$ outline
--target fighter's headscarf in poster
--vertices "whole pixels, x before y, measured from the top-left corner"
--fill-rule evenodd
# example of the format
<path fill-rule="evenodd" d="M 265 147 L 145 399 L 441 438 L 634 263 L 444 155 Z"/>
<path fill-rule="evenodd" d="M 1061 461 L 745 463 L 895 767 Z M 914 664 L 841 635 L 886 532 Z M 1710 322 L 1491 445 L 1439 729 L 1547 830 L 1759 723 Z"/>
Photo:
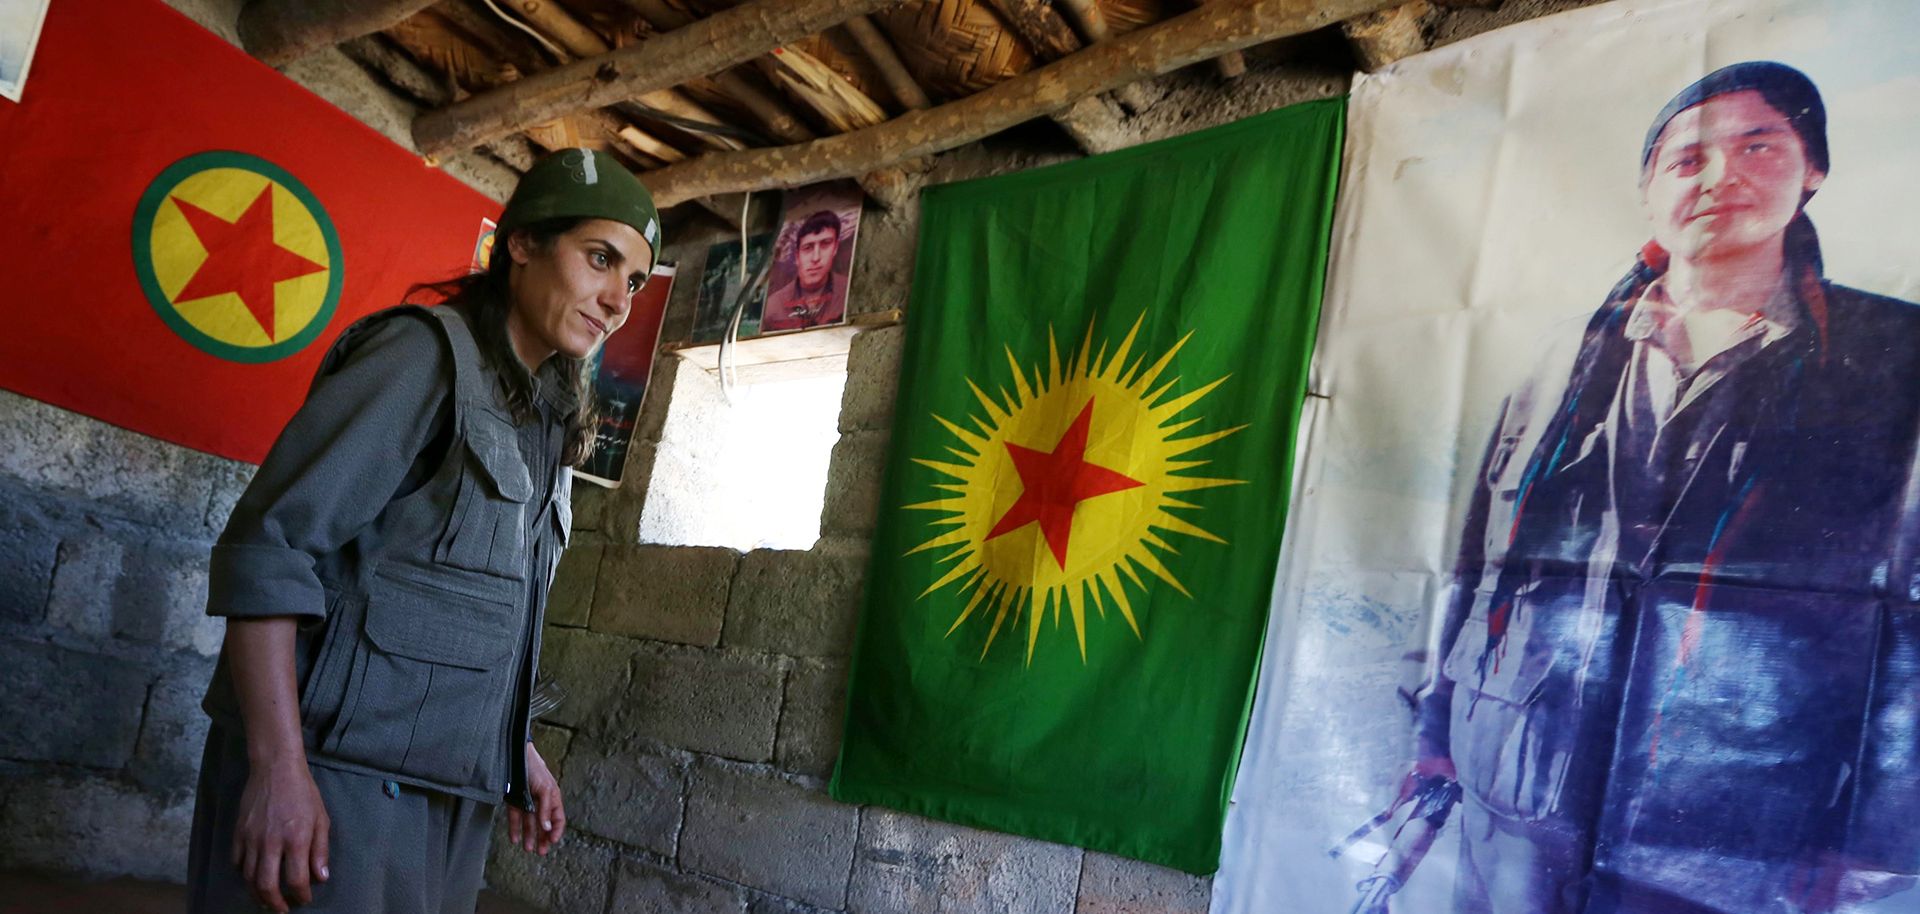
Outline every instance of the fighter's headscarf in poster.
<path fill-rule="evenodd" d="M 1308 441 L 1253 723 L 1214 893 L 1214 914 L 1375 911 L 1481 914 L 1920 912 L 1920 454 L 1920 167 L 1919 5 L 1897 0 L 1628 0 L 1541 19 L 1409 59 L 1357 82 Z"/>

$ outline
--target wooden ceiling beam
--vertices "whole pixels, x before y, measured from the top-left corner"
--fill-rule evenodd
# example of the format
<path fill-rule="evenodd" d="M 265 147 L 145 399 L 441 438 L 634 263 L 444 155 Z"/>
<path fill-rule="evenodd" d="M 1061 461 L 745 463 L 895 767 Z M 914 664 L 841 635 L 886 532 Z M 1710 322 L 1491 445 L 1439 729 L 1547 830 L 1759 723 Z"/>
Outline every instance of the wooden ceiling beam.
<path fill-rule="evenodd" d="M 990 4 L 1019 36 L 1044 60 L 1051 61 L 1075 52 L 1082 47 L 1082 42 L 1058 11 L 1048 0 L 989 0 Z"/>
<path fill-rule="evenodd" d="M 242 9 L 237 23 L 243 47 L 254 57 L 272 66 L 281 66 L 307 53 L 389 28 L 433 4 L 436 0 L 253 0 Z"/>
<path fill-rule="evenodd" d="M 886 6 L 898 0 L 752 0 L 629 47 L 570 63 L 420 116 L 412 127 L 416 144 L 424 154 L 441 154 L 464 149 L 558 116 L 627 101 L 741 64 L 786 44 Z"/>
<path fill-rule="evenodd" d="M 1021 74 L 966 98 L 925 110 L 911 111 L 880 125 L 792 146 L 711 154 L 641 176 L 662 207 L 713 193 L 793 187 L 867 172 L 970 143 L 1035 117 L 1061 112 L 1082 98 L 1253 45 L 1298 34 L 1400 4 L 1404 0 L 1217 0 L 1197 9 L 1094 46 L 1036 70 Z"/>
<path fill-rule="evenodd" d="M 912 76 L 895 48 L 866 15 L 851 17 L 843 26 L 879 70 L 890 91 L 904 108 L 917 110 L 931 107 L 931 101 Z"/>

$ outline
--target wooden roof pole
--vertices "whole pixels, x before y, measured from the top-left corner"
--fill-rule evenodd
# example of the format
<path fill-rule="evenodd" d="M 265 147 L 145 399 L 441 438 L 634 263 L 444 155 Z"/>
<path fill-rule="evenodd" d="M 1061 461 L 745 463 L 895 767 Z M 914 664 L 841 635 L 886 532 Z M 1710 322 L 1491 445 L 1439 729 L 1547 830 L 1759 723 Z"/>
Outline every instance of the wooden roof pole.
<path fill-rule="evenodd" d="M 909 72 L 893 46 L 866 15 L 859 15 L 848 20 L 843 26 L 880 71 L 893 95 L 906 108 L 916 110 L 931 107 L 931 101 Z"/>
<path fill-rule="evenodd" d="M 541 0 L 512 0 L 512 6 L 535 29 L 553 39 L 568 53 L 577 58 L 591 58 L 606 54 L 612 49 L 601 36 L 571 16 L 557 4 Z M 722 120 L 690 98 L 670 87 L 641 94 L 635 101 L 675 116 L 699 123 L 726 126 Z M 702 144 L 719 149 L 742 149 L 746 145 L 727 136 L 689 131 Z"/>
<path fill-rule="evenodd" d="M 418 117 L 412 128 L 416 145 L 428 155 L 463 149 L 566 113 L 611 105 L 735 66 L 792 42 L 898 0 L 750 0 L 739 5 L 637 44 L 540 73 Z"/>
<path fill-rule="evenodd" d="M 1222 79 L 1232 80 L 1244 75 L 1247 69 L 1244 55 L 1239 51 L 1233 51 L 1215 59 L 1215 70 Z M 1209 0 L 1193 0 L 1196 4 L 1209 2 Z"/>
<path fill-rule="evenodd" d="M 1096 0 L 1059 0 L 1060 5 L 1066 7 L 1080 27 L 1080 31 L 1089 47 L 1106 42 L 1112 35 L 1105 17 Z M 1128 111 L 1137 113 L 1150 107 L 1151 100 L 1138 88 L 1130 84 L 1114 88 L 1114 96 Z"/>
<path fill-rule="evenodd" d="M 1403 0 L 1217 0 L 1207 5 L 1090 48 L 957 101 L 922 111 L 912 111 L 880 125 L 795 146 L 711 154 L 641 176 L 662 207 L 712 193 L 792 187 L 862 173 L 966 144 L 1032 118 L 1063 110 L 1081 98 L 1256 44 L 1298 34 L 1398 4 Z"/>
<path fill-rule="evenodd" d="M 758 113 L 746 99 L 748 93 L 758 93 L 774 109 L 784 116 L 798 136 L 788 133 L 771 123 L 766 126 L 788 144 L 813 140 L 817 135 L 786 111 L 785 106 L 760 91 L 753 83 L 729 68 L 711 76 L 717 85 Z M 883 208 L 892 208 L 905 200 L 914 185 L 906 171 L 895 168 L 859 176 L 856 180 L 867 194 Z M 627 4 L 657 29 L 675 29 L 685 27 L 695 21 L 691 15 L 664 0 L 624 0 Z M 778 75 L 769 76 L 782 84 L 827 121 L 835 120 L 836 112 L 845 110 L 828 94 L 823 94 L 804 79 L 782 80 Z M 773 57 L 806 57 L 792 48 L 778 49 L 754 61 L 765 73 L 770 63 L 780 66 Z M 823 81 L 844 82 L 823 65 L 809 58 L 816 73 Z M 738 228 L 738 207 L 734 205 L 724 219 Z M 831 88 L 859 95 L 851 84 Z M 848 96 L 847 100 L 858 107 L 861 100 Z M 708 206 L 709 210 L 719 214 L 720 207 Z M 880 120 L 884 120 L 884 111 L 875 111 Z M 704 207 L 709 198 L 698 198 Z"/>
<path fill-rule="evenodd" d="M 759 87 L 733 69 L 725 69 L 709 75 L 715 86 L 754 115 L 771 137 L 785 143 L 799 143 L 816 138 L 817 134 L 791 111 L 784 102 Z M 691 14 L 658 0 L 626 0 L 627 6 L 634 10 L 656 33 L 684 27 L 697 20 Z"/>
<path fill-rule="evenodd" d="M 242 9 L 238 21 L 238 29 L 244 48 L 254 57 L 272 66 L 280 66 L 309 52 L 389 28 L 433 4 L 436 0 L 253 0 Z"/>
<path fill-rule="evenodd" d="M 987 0 L 993 9 L 1005 19 L 1014 32 L 1029 44 L 1040 58 L 1050 61 L 1071 54 L 1083 46 L 1078 37 L 1049 0 Z"/>
<path fill-rule="evenodd" d="M 1053 61 L 1083 48 L 1082 40 L 1050 0 L 987 0 L 1043 61 Z M 1130 142 L 1125 128 L 1126 112 L 1119 103 L 1102 96 L 1090 96 L 1049 115 L 1087 155 L 1095 155 L 1122 148 Z"/>
<path fill-rule="evenodd" d="M 1097 0 L 1060 0 L 1059 5 L 1064 6 L 1077 22 L 1088 43 L 1099 43 L 1109 38 L 1109 29 Z"/>
<path fill-rule="evenodd" d="M 816 138 L 817 134 L 800 120 L 778 99 L 753 84 L 733 70 L 725 70 L 711 76 L 716 86 L 752 113 L 774 138 L 786 143 L 802 142 Z"/>

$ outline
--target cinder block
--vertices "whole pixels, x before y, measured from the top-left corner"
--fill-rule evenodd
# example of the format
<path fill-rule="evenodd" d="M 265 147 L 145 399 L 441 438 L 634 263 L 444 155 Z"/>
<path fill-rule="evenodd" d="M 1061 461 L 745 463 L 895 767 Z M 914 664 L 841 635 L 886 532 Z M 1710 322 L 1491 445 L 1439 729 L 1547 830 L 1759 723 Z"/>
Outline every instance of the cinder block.
<path fill-rule="evenodd" d="M 616 863 L 611 914 L 745 914 L 747 903 L 745 893 L 737 888 L 694 875 L 684 874 L 644 861 L 627 858 Z"/>
<path fill-rule="evenodd" d="M 688 799 L 687 822 L 681 838 L 679 860 L 683 868 L 703 872 L 780 896 L 831 909 L 844 908 L 859 812 L 769 772 L 709 761 L 695 767 Z"/>
<path fill-rule="evenodd" d="M 649 376 L 643 403 L 636 421 L 634 436 L 636 442 L 656 443 L 660 441 L 667 415 L 675 394 L 675 383 L 683 366 L 687 366 L 686 360 L 676 356 L 668 357 L 663 356 L 656 359 Z"/>
<path fill-rule="evenodd" d="M 486 874 L 489 886 L 504 895 L 556 914 L 600 914 L 605 910 L 611 883 L 611 872 L 616 855 L 614 848 L 575 833 L 572 829 L 544 856 L 526 851 L 507 840 L 506 815 L 496 817 Z"/>
<path fill-rule="evenodd" d="M 605 505 L 618 490 L 610 490 L 597 485 L 576 480 L 573 489 L 572 501 L 573 515 L 572 531 L 576 537 L 583 532 L 601 532 L 604 526 L 603 518 Z"/>
<path fill-rule="evenodd" d="M 55 567 L 58 542 L 53 533 L 53 523 L 25 499 L 10 491 L 0 492 L 0 621 L 35 625 L 43 620 L 47 611 Z"/>
<path fill-rule="evenodd" d="M 129 775 L 138 783 L 156 792 L 177 792 L 190 789 L 195 781 L 204 748 L 209 721 L 200 704 L 215 664 L 207 660 L 183 665 L 162 678 L 148 693 Z"/>
<path fill-rule="evenodd" d="M 843 657 L 850 654 L 869 556 L 864 541 L 827 540 L 806 552 L 787 550 L 757 550 L 743 556 L 727 610 L 724 642 L 726 646 L 810 657 Z"/>
<path fill-rule="evenodd" d="M 851 279 L 848 314 L 856 315 L 905 307 L 908 301 L 914 265 L 919 219 L 919 202 L 917 196 L 909 195 L 907 199 L 890 209 L 882 210 L 870 208 L 863 217 L 860 229 L 860 256 L 856 258 Z M 926 180 L 952 180 L 941 175 Z M 941 156 L 942 165 L 952 156 Z"/>
<path fill-rule="evenodd" d="M 113 593 L 126 553 L 123 545 L 105 534 L 95 532 L 61 542 L 58 548 L 56 567 L 53 574 L 46 621 L 53 627 L 91 638 L 108 638 L 112 636 L 114 621 Z"/>
<path fill-rule="evenodd" d="M 49 870 L 101 877 L 121 877 L 170 882 L 179 880 L 186 871 L 193 810 L 192 793 L 182 790 L 165 797 L 104 778 L 42 774 L 10 779 L 0 795 L 0 857 L 9 868 Z"/>
<path fill-rule="evenodd" d="M 571 794 L 572 786 L 566 779 L 567 764 L 574 733 L 569 729 L 539 721 L 532 723 L 532 742 L 551 773 L 561 781 L 563 787 Z"/>
<path fill-rule="evenodd" d="M 729 592 L 739 561 L 739 553 L 723 548 L 643 545 L 607 546 L 594 596 L 592 628 L 598 632 L 710 647 L 720 644 Z"/>
<path fill-rule="evenodd" d="M 940 822 L 870 806 L 863 815 L 848 904 L 850 914 L 1050 914 L 1072 910 L 1081 864 L 1081 849 Z"/>
<path fill-rule="evenodd" d="M 890 428 L 893 420 L 901 369 L 905 327 L 900 325 L 868 329 L 855 336 L 848 355 L 848 372 L 839 419 L 839 428 L 842 432 Z"/>
<path fill-rule="evenodd" d="M 821 523 L 822 535 L 842 534 L 867 537 L 872 534 L 878 514 L 890 435 L 886 430 L 848 432 L 841 436 L 832 453 Z"/>
<path fill-rule="evenodd" d="M 207 547 L 201 544 L 124 542 L 104 532 L 94 532 L 60 543 L 47 619 L 53 625 L 93 639 L 109 637 L 158 644 L 210 657 L 218 654 L 224 634 L 224 621 L 205 614 L 207 590 Z"/>
<path fill-rule="evenodd" d="M 211 490 L 203 525 L 208 533 L 216 537 L 225 527 L 235 506 L 259 468 L 249 464 L 237 461 L 226 461 L 214 471 Z"/>
<path fill-rule="evenodd" d="M 636 542 L 640 514 L 652 481 L 658 461 L 658 443 L 654 441 L 636 441 L 630 445 L 623 464 L 621 484 L 617 489 L 608 490 L 607 508 L 603 510 L 603 527 L 614 541 L 627 543 Z"/>
<path fill-rule="evenodd" d="M 148 544 L 129 549 L 114 587 L 114 634 L 119 637 L 161 644 L 171 649 L 192 651 L 204 657 L 216 656 L 223 644 L 224 620 L 206 615 L 208 580 L 208 546 L 199 544 Z"/>
<path fill-rule="evenodd" d="M 545 718 L 551 723 L 593 733 L 606 733 L 613 714 L 620 706 L 629 684 L 632 661 L 637 645 L 630 640 L 602 635 L 583 630 L 547 626 L 543 634 L 541 669 L 567 693 L 565 699 Z"/>
<path fill-rule="evenodd" d="M 1206 914 L 1210 906 L 1211 880 L 1157 865 L 1096 852 L 1085 852 L 1075 914 Z"/>
<path fill-rule="evenodd" d="M 633 684 L 614 725 L 620 735 L 658 742 L 670 747 L 752 762 L 764 762 L 772 759 L 783 680 L 781 668 L 772 659 L 724 652 L 659 646 L 644 649 L 635 659 Z"/>
<path fill-rule="evenodd" d="M 552 585 L 549 591 L 546 618 L 547 624 L 579 628 L 589 626 L 591 605 L 604 550 L 603 546 L 596 544 L 577 544 L 568 548 L 563 554 Z"/>
<path fill-rule="evenodd" d="M 132 662 L 106 655 L 23 641 L 0 641 L 0 694 L 8 697 L 0 706 L 0 758 L 24 761 L 46 761 L 111 769 L 124 767 L 133 754 L 151 676 L 147 670 Z"/>
<path fill-rule="evenodd" d="M 796 661 L 789 673 L 781 715 L 775 756 L 778 766 L 787 771 L 823 778 L 830 775 L 836 760 L 843 728 L 848 669 L 842 661 Z"/>
<path fill-rule="evenodd" d="M 610 543 L 631 544 L 641 542 L 641 518 L 646 508 L 653 477 L 658 471 L 659 457 L 654 443 L 636 443 L 627 458 L 627 473 L 620 488 L 605 491 L 601 499 L 599 530 L 602 538 Z"/>
<path fill-rule="evenodd" d="M 206 519 L 210 490 L 209 479 L 231 462 L 160 441 L 11 393 L 0 391 L 0 426 L 8 429 L 8 447 L 0 449 L 0 478 L 14 478 L 32 489 L 76 495 L 94 502 L 96 511 L 176 529 L 201 529 Z"/>
<path fill-rule="evenodd" d="M 762 895 L 758 895 L 751 902 L 748 909 L 748 914 L 833 914 L 826 909 L 786 899 Z"/>
<path fill-rule="evenodd" d="M 572 826 L 631 847 L 670 858 L 674 855 L 681 823 L 686 780 L 684 760 L 654 752 L 626 751 L 610 754 L 593 740 L 582 739 L 569 750 L 569 775 L 564 785 Z"/>

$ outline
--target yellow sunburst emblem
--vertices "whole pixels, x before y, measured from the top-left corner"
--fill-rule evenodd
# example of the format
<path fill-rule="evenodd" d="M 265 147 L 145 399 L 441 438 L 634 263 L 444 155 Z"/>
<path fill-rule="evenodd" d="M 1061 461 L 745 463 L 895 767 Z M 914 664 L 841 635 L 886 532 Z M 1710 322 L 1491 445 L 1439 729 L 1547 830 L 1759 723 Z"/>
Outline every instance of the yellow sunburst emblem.
<path fill-rule="evenodd" d="M 1247 426 L 1184 434 L 1203 420 L 1178 418 L 1226 380 L 1224 376 L 1183 394 L 1171 395 L 1181 378 L 1162 378 L 1191 332 L 1151 363 L 1132 354 L 1142 321 L 1138 318 L 1111 356 L 1105 341 L 1090 358 L 1095 331 L 1090 323 L 1079 350 L 1064 366 L 1050 328 L 1046 371 L 1024 369 L 1010 347 L 1006 350 L 1014 390 L 1000 389 L 997 399 L 967 381 L 984 414 L 970 417 L 973 431 L 937 415 L 933 416 L 961 445 L 946 448 L 958 461 L 914 459 L 954 481 L 934 484 L 946 496 L 905 507 L 944 514 L 928 523 L 944 530 L 907 553 L 953 547 L 936 562 L 951 565 L 920 597 L 957 582 L 957 594 L 971 596 L 945 633 L 949 637 L 971 619 L 992 614 L 981 656 L 985 657 L 1005 623 L 1027 621 L 1027 663 L 1031 663 L 1044 616 L 1051 613 L 1057 625 L 1063 608 L 1070 616 L 1084 663 L 1088 604 L 1104 619 L 1109 605 L 1116 607 L 1137 638 L 1143 637 L 1128 591 L 1147 592 L 1141 570 L 1185 595 L 1192 596 L 1160 558 L 1178 552 L 1160 533 L 1175 533 L 1224 545 L 1225 540 L 1173 513 L 1200 509 L 1177 494 L 1246 482 L 1186 474 L 1209 461 L 1182 458 Z"/>

